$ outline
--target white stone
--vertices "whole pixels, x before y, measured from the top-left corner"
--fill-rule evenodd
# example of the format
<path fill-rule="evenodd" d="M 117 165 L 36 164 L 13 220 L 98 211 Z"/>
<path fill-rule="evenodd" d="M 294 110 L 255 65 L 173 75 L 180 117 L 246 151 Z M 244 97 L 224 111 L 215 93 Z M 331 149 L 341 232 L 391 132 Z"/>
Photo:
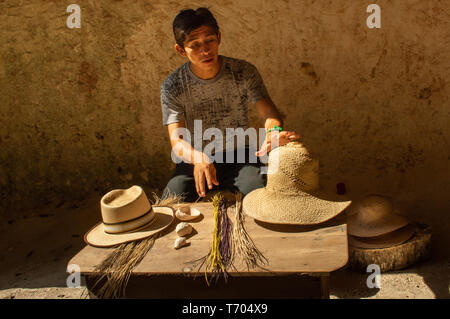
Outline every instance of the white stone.
<path fill-rule="evenodd" d="M 191 233 L 193 229 L 191 225 L 185 222 L 180 222 L 176 227 L 176 232 L 180 237 L 183 236 L 187 235 Z"/>
<path fill-rule="evenodd" d="M 178 249 L 186 245 L 187 241 L 186 243 L 186 238 L 184 237 L 179 237 L 175 240 L 174 247 L 176 249 Z"/>

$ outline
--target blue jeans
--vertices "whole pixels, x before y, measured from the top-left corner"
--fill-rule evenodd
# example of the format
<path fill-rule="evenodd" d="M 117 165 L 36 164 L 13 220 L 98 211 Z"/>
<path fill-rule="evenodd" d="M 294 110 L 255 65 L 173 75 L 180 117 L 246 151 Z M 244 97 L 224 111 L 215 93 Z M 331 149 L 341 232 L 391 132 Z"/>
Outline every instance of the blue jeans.
<path fill-rule="evenodd" d="M 265 187 L 266 183 L 266 175 L 261 173 L 261 168 L 265 166 L 258 158 L 256 163 L 250 163 L 248 154 L 255 151 L 246 147 L 244 163 L 237 163 L 237 150 L 228 152 L 228 156 L 234 159 L 234 163 L 226 163 L 227 153 L 222 153 L 224 163 L 214 163 L 216 170 L 216 176 L 220 186 L 213 185 L 213 189 L 209 190 L 205 180 L 205 191 L 222 190 L 229 190 L 233 192 L 238 191 L 245 195 L 256 189 Z M 193 202 L 197 200 L 199 196 L 196 191 L 195 182 L 193 175 L 194 165 L 182 162 L 176 165 L 175 172 L 163 192 L 162 199 L 166 198 L 170 195 L 183 195 L 186 202 Z"/>

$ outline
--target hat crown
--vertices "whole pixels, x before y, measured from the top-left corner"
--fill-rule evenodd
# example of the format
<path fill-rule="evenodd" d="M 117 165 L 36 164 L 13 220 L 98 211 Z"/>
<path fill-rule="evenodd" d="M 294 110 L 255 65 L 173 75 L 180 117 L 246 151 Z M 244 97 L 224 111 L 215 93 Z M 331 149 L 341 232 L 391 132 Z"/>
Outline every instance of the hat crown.
<path fill-rule="evenodd" d="M 381 219 L 392 213 L 393 209 L 393 203 L 389 198 L 378 195 L 369 195 L 362 200 L 359 204 L 357 204 L 353 210 L 357 215 L 359 220 L 363 223 L 371 223 Z"/>
<path fill-rule="evenodd" d="M 319 161 L 313 157 L 303 145 L 297 142 L 292 142 L 272 150 L 269 156 L 269 168 L 267 178 L 267 183 L 266 188 L 271 191 L 276 192 L 290 193 L 309 192 L 313 192 L 319 190 Z"/>
<path fill-rule="evenodd" d="M 151 206 L 143 190 L 140 186 L 135 185 L 127 189 L 122 189 L 112 190 L 102 197 L 101 202 L 101 214 L 104 223 L 111 224 L 123 223 L 140 217 L 151 209 Z"/>
<path fill-rule="evenodd" d="M 356 202 L 350 207 L 347 222 L 349 234 L 358 237 L 371 237 L 380 236 L 399 229 L 409 224 L 409 220 L 405 217 L 396 213 L 391 198 L 372 194 Z"/>

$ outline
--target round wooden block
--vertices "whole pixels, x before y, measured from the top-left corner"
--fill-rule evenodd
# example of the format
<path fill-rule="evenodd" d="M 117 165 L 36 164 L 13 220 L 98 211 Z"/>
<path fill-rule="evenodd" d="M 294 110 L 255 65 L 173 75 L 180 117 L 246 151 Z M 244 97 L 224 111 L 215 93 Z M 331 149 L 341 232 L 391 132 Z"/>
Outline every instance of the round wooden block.
<path fill-rule="evenodd" d="M 352 270 L 365 273 L 367 270 L 367 266 L 371 264 L 377 264 L 380 268 L 380 272 L 403 269 L 428 258 L 430 254 L 432 232 L 430 226 L 423 224 L 416 224 L 416 232 L 409 240 L 402 244 L 391 247 L 378 249 L 368 249 L 349 246 L 349 261 L 348 268 Z"/>

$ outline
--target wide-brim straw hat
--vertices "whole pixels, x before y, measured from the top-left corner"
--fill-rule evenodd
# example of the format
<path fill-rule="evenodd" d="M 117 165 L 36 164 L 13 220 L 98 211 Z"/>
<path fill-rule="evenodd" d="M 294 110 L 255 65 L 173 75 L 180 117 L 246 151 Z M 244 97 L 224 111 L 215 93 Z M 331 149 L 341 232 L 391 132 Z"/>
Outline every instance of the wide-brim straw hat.
<path fill-rule="evenodd" d="M 373 194 L 367 196 L 361 200 L 355 202 L 349 207 L 347 221 L 348 234 L 359 237 L 374 237 L 384 235 L 406 226 L 410 222 L 407 218 L 401 215 L 395 210 L 391 199 L 385 196 Z"/>
<path fill-rule="evenodd" d="M 160 232 L 169 226 L 174 221 L 174 213 L 171 207 L 161 207 L 151 206 L 143 189 L 139 186 L 134 185 L 128 189 L 122 189 L 112 190 L 102 197 L 100 204 L 101 208 L 102 221 L 87 232 L 84 237 L 85 242 L 90 245 L 96 247 L 110 247 L 129 242 L 146 238 Z"/>
<path fill-rule="evenodd" d="M 266 187 L 254 190 L 245 196 L 243 200 L 243 212 L 254 219 L 269 223 L 280 224 L 310 225 L 322 223 L 331 219 L 342 212 L 350 205 L 351 201 L 342 201 L 328 200 L 329 196 L 324 193 L 319 187 L 318 160 L 312 156 L 302 144 L 297 142 L 292 142 L 272 150 L 269 155 L 267 182 Z"/>
<path fill-rule="evenodd" d="M 357 248 L 378 249 L 387 248 L 402 244 L 409 240 L 415 233 L 415 227 L 409 223 L 408 225 L 396 230 L 380 236 L 372 237 L 357 237 L 350 235 L 348 237 L 348 241 L 349 245 Z"/>

